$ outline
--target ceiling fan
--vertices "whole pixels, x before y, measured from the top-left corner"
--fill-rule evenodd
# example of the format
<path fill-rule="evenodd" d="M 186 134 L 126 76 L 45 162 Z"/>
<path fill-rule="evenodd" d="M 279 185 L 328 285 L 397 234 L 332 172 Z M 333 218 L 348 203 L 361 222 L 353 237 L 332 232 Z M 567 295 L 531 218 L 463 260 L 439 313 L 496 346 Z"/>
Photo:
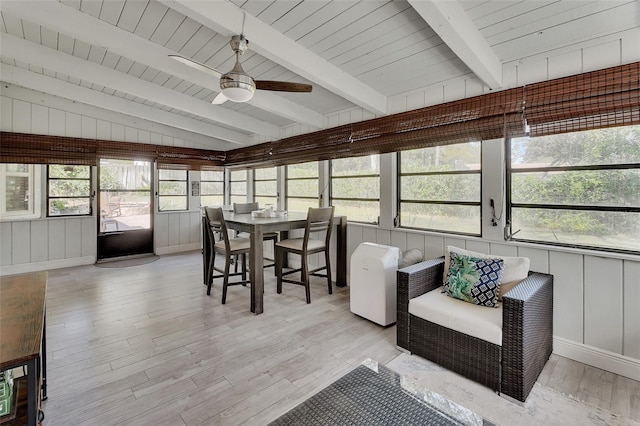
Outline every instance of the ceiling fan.
<path fill-rule="evenodd" d="M 220 86 L 221 92 L 213 99 L 212 104 L 221 104 L 228 100 L 236 102 L 247 102 L 252 98 L 256 89 L 263 90 L 289 92 L 312 92 L 312 85 L 308 84 L 290 82 L 267 80 L 255 80 L 244 71 L 239 60 L 239 56 L 243 54 L 248 48 L 249 41 L 242 35 L 233 35 L 229 44 L 236 55 L 236 62 L 233 68 L 227 73 L 222 73 L 217 70 L 184 57 L 177 55 L 168 55 L 172 58 L 182 63 L 213 75 L 220 79 Z"/>

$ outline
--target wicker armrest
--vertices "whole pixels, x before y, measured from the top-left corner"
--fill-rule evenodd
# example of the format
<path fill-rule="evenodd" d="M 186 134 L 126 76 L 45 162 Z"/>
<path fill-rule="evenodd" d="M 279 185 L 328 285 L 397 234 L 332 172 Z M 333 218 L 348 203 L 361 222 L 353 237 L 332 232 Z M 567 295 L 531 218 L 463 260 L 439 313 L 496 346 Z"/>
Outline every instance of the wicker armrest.
<path fill-rule="evenodd" d="M 524 402 L 552 351 L 553 327 L 553 275 L 532 272 L 528 277 L 503 296 L 503 333 L 502 356 L 502 393 Z"/>
<path fill-rule="evenodd" d="M 417 297 L 441 286 L 444 268 L 444 257 L 442 257 L 415 264 L 397 271 L 397 345 L 408 350 L 409 328 L 409 322 L 408 303 L 411 298 Z"/>

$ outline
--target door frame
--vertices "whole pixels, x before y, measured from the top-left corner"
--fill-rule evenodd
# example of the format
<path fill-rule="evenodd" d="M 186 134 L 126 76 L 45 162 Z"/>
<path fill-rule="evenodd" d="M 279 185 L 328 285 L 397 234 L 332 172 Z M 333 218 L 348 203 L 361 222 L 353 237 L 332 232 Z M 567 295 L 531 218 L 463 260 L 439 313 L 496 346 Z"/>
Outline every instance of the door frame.
<path fill-rule="evenodd" d="M 96 262 L 106 261 L 111 259 L 132 256 L 140 256 L 153 255 L 155 251 L 154 233 L 155 191 L 155 162 L 152 160 L 127 160 L 105 158 L 99 159 L 98 163 L 96 176 L 97 194 L 97 233 Z M 103 199 L 100 186 L 102 171 L 101 160 L 136 161 L 141 161 L 149 164 L 149 190 L 124 189 L 118 192 L 137 192 L 148 191 L 149 219 L 149 228 L 137 229 L 118 229 L 116 220 L 116 229 L 111 231 L 102 231 L 103 211 L 112 211 L 109 207 L 103 208 Z M 116 207 L 119 210 L 121 206 Z"/>

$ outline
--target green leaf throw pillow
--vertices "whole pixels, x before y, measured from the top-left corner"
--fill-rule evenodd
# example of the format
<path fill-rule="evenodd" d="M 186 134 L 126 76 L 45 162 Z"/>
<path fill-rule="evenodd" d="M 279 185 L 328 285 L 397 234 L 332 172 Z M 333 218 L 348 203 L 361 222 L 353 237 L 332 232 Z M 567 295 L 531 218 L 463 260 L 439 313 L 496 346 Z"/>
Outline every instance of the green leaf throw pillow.
<path fill-rule="evenodd" d="M 450 264 L 447 278 L 448 284 L 444 289 L 448 296 L 478 305 L 490 307 L 497 307 L 500 284 L 502 276 L 504 263 L 503 259 L 484 258 L 462 255 L 451 251 L 450 256 Z"/>

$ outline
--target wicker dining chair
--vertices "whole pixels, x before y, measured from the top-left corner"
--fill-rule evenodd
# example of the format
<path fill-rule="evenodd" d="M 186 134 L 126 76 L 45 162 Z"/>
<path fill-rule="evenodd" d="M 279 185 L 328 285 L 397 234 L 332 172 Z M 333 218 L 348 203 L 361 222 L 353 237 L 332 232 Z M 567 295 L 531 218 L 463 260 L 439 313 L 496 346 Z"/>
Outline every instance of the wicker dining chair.
<path fill-rule="evenodd" d="M 246 214 L 259 209 L 259 203 L 255 202 L 251 203 L 233 203 L 234 214 Z M 279 236 L 279 232 L 268 232 L 263 235 L 263 241 L 273 241 L 274 246 L 278 242 Z M 275 262 L 271 262 L 273 263 L 264 264 L 263 267 L 264 268 L 275 266 Z M 244 237 L 249 238 L 243 234 L 236 230 L 236 237 Z M 235 272 L 238 272 L 237 264 L 237 260 L 236 258 Z"/>
<path fill-rule="evenodd" d="M 223 283 L 222 304 L 226 304 L 227 287 L 235 285 L 245 285 L 250 282 L 247 278 L 246 256 L 250 251 L 250 240 L 247 238 L 229 238 L 228 230 L 224 218 L 222 208 L 206 207 L 205 212 L 208 224 L 207 231 L 208 237 L 211 244 L 209 267 L 207 273 L 207 295 L 211 295 L 211 287 L 215 278 L 223 278 Z M 234 257 L 240 256 L 242 264 L 242 268 L 241 272 L 230 272 L 230 266 Z M 225 261 L 224 270 L 215 266 L 215 258 L 216 254 L 224 255 Z M 234 276 L 241 276 L 243 280 L 239 281 L 229 282 L 229 278 Z M 221 236 L 221 240 L 216 242 L 215 237 L 216 232 Z M 214 275 L 215 271 L 220 272 L 222 275 Z"/>
<path fill-rule="evenodd" d="M 306 302 L 310 304 L 310 287 L 309 283 L 310 275 L 318 276 L 327 278 L 328 292 L 332 294 L 331 270 L 330 261 L 329 244 L 333 222 L 334 212 L 334 207 L 328 207 L 326 208 L 309 208 L 303 237 L 283 240 L 279 242 L 275 245 L 276 251 L 276 261 L 277 293 L 282 293 L 282 283 L 285 282 L 304 286 L 306 291 Z M 301 256 L 301 268 L 289 270 L 283 273 L 283 266 L 288 253 L 292 253 Z M 325 255 L 325 265 L 309 271 L 308 258 L 309 254 L 322 253 L 323 251 Z M 282 278 L 285 276 L 297 272 L 301 272 L 301 281 Z M 323 239 L 315 239 L 310 235 L 313 233 L 325 234 Z M 321 270 L 326 270 L 326 274 L 318 274 Z"/>

